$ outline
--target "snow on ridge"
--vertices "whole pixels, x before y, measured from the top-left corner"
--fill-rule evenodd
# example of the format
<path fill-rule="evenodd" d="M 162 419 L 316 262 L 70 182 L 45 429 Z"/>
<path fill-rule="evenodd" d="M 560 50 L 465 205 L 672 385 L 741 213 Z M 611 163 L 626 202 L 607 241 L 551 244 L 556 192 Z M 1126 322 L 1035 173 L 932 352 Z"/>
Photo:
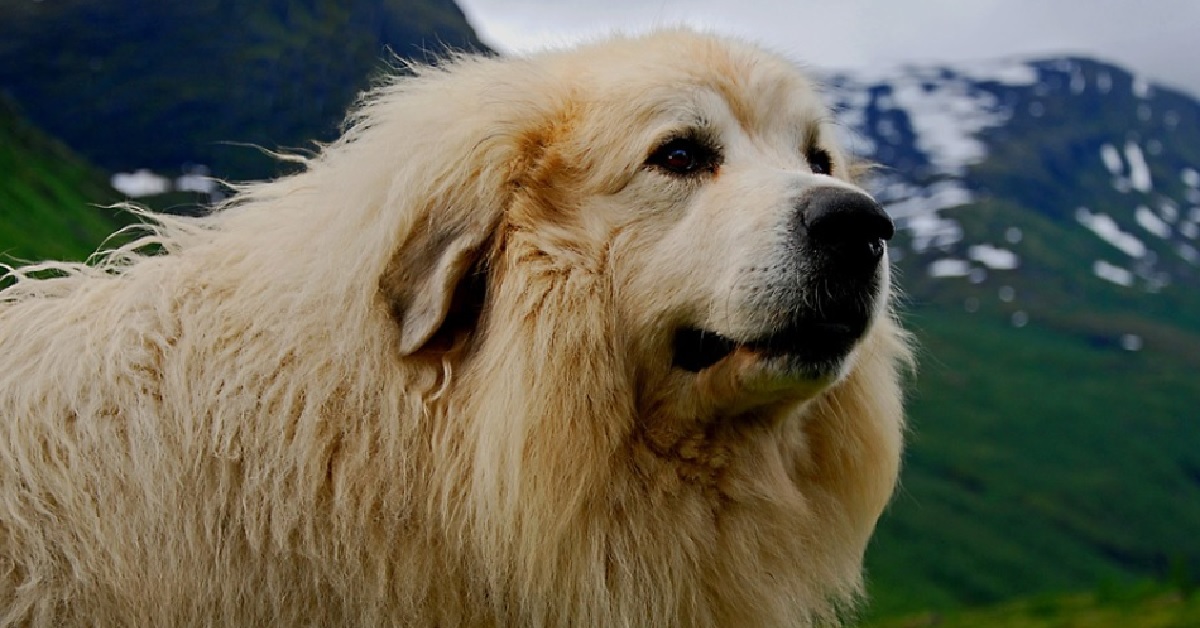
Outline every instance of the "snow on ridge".
<path fill-rule="evenodd" d="M 945 219 L 935 212 L 931 212 L 923 214 L 911 216 L 900 226 L 911 233 L 914 251 L 919 253 L 927 250 L 931 247 L 941 247 L 951 245 L 961 240 L 963 236 L 962 228 L 956 221 Z"/>
<path fill-rule="evenodd" d="M 1177 251 L 1181 258 L 1194 265 L 1200 264 L 1200 252 L 1193 246 L 1186 243 L 1178 244 Z"/>
<path fill-rule="evenodd" d="M 1090 230 L 1102 239 L 1131 257 L 1141 257 L 1146 253 L 1147 249 L 1144 243 L 1134 236 L 1121 230 L 1114 220 L 1108 215 L 1101 213 L 1091 213 L 1086 207 L 1079 207 L 1076 212 L 1076 218 L 1078 222 Z"/>
<path fill-rule="evenodd" d="M 965 260 L 953 258 L 945 258 L 932 261 L 927 268 L 928 275 L 935 278 L 958 277 L 962 277 L 967 276 L 970 272 L 970 264 Z"/>
<path fill-rule="evenodd" d="M 896 181 L 891 181 L 884 186 L 877 196 L 881 204 L 885 205 L 893 219 L 903 219 L 969 203 L 974 199 L 969 191 L 956 182 L 941 181 L 927 187 L 919 187 Z"/>
<path fill-rule="evenodd" d="M 161 194 L 170 190 L 172 184 L 168 178 L 154 173 L 147 169 L 139 169 L 132 173 L 116 173 L 111 176 L 110 185 L 125 195 L 133 198 Z"/>
<path fill-rule="evenodd" d="M 882 112 L 899 110 L 907 116 L 915 133 L 917 148 L 926 155 L 940 174 L 961 175 L 966 167 L 986 157 L 986 145 L 975 137 L 982 130 L 1002 125 L 1010 119 L 1011 113 L 992 92 L 976 87 L 979 81 L 992 81 L 1009 86 L 1035 85 L 1038 78 L 1037 70 L 1027 63 L 1013 60 L 1001 60 L 954 66 L 922 66 L 906 65 L 831 75 L 825 82 L 827 98 L 845 125 L 851 126 L 862 135 L 887 137 L 889 128 L 865 129 L 865 110 L 871 105 Z M 876 86 L 888 87 L 868 102 L 860 96 Z"/>
<path fill-rule="evenodd" d="M 1101 148 L 1100 155 L 1106 167 L 1113 176 L 1120 176 L 1124 170 L 1124 166 L 1119 151 L 1111 144 L 1105 143 Z"/>
<path fill-rule="evenodd" d="M 837 72 L 833 76 L 844 81 L 869 84 L 890 83 L 905 77 L 916 77 L 938 83 L 945 82 L 944 74 L 948 73 L 956 80 L 966 79 L 978 82 L 994 82 L 1013 87 L 1031 86 L 1037 83 L 1039 77 L 1034 63 L 1038 62 L 1037 58 L 1024 59 L 1016 57 L 1001 58 L 934 64 L 915 63 L 910 61 Z"/>
<path fill-rule="evenodd" d="M 1103 260 L 1096 260 L 1093 265 L 1093 272 L 1097 277 L 1122 286 L 1130 286 L 1133 282 L 1133 275 L 1130 271 L 1112 264 Z"/>
<path fill-rule="evenodd" d="M 1011 270 L 1017 268 L 1019 261 L 1018 256 L 1013 252 L 1005 249 L 1001 249 L 988 244 L 971 245 L 968 250 L 968 257 L 985 265 L 994 270 Z"/>
<path fill-rule="evenodd" d="M 934 247 L 944 247 L 959 242 L 964 235 L 958 222 L 941 216 L 938 210 L 970 203 L 973 199 L 969 192 L 958 184 L 944 181 L 925 188 L 913 186 L 897 181 L 892 181 L 881 185 L 877 197 L 894 221 L 898 230 L 906 230 L 911 234 L 913 250 L 919 253 Z"/>
<path fill-rule="evenodd" d="M 1035 68 L 1027 62 L 1011 58 L 993 60 L 969 62 L 958 62 L 954 64 L 953 68 L 975 81 L 994 81 L 1004 85 L 1017 87 L 1033 85 L 1038 82 L 1038 74 Z"/>
<path fill-rule="evenodd" d="M 995 98 L 992 94 L 971 89 L 971 84 L 964 79 L 929 82 L 935 88 L 926 92 L 926 81 L 919 76 L 909 76 L 892 82 L 893 95 L 898 106 L 907 114 L 915 132 L 918 146 L 940 172 L 960 175 L 967 165 L 981 161 L 987 155 L 985 145 L 974 136 L 984 129 L 1000 125 L 1007 121 L 1009 114 L 999 109 Z"/>
<path fill-rule="evenodd" d="M 130 173 L 114 173 L 110 179 L 110 185 L 126 196 L 135 198 L 162 194 L 173 191 L 202 193 L 212 196 L 218 192 L 220 187 L 217 179 L 212 178 L 206 165 L 189 166 L 182 175 L 175 179 L 155 173 L 148 169 L 142 168 Z"/>
<path fill-rule="evenodd" d="M 1135 218 L 1139 225 L 1152 234 L 1164 239 L 1169 237 L 1171 231 L 1169 225 L 1147 207 L 1142 205 L 1135 210 Z"/>
<path fill-rule="evenodd" d="M 1143 76 L 1135 75 L 1132 82 L 1132 90 L 1135 96 L 1142 99 L 1148 98 L 1150 94 L 1150 84 Z"/>
<path fill-rule="evenodd" d="M 1071 73 L 1070 84 L 1070 89 L 1071 93 L 1076 95 L 1082 93 L 1086 87 L 1086 79 L 1082 71 L 1078 69 L 1073 69 Z"/>
<path fill-rule="evenodd" d="M 199 174 L 193 174 L 189 173 L 179 177 L 176 181 L 176 189 L 185 192 L 192 192 L 211 195 L 215 193 L 218 189 L 217 181 L 211 177 Z"/>
<path fill-rule="evenodd" d="M 1130 174 L 1129 174 L 1132 187 L 1137 190 L 1144 193 L 1149 192 L 1151 188 L 1151 180 L 1149 168 L 1145 160 L 1140 148 L 1135 142 L 1129 141 L 1125 147 L 1125 154 L 1126 160 L 1129 164 Z"/>
<path fill-rule="evenodd" d="M 1200 187 L 1200 172 L 1198 172 L 1192 168 L 1184 168 L 1181 173 L 1181 179 L 1186 186 L 1190 188 L 1196 188 Z"/>
<path fill-rule="evenodd" d="M 1169 200 L 1165 200 L 1160 203 L 1159 210 L 1159 214 L 1163 220 L 1169 223 L 1174 223 L 1178 221 L 1179 217 L 1179 210 L 1177 206 Z"/>

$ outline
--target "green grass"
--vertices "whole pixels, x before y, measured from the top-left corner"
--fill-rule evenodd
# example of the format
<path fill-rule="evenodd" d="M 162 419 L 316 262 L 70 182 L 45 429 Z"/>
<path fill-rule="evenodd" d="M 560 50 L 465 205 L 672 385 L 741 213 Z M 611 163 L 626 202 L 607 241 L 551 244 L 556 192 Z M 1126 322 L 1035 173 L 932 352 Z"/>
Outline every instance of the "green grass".
<path fill-rule="evenodd" d="M 1154 584 L 1142 584 L 1124 588 L 1105 588 L 1093 593 L 1077 593 L 1052 596 L 1046 595 L 1006 603 L 994 606 L 947 613 L 931 611 L 884 619 L 864 624 L 861 628 L 1154 628 L 1194 628 L 1200 625 L 1200 595 Z"/>
<path fill-rule="evenodd" d="M 128 221 L 114 210 L 103 207 L 121 200 L 121 196 L 109 186 L 104 175 L 72 153 L 67 147 L 43 134 L 23 120 L 10 102 L 0 98 L 0 260 L 9 263 L 50 259 L 67 260 L 82 260 L 94 251 L 106 237 Z"/>
<path fill-rule="evenodd" d="M 1200 539 L 1186 523 L 1200 521 L 1200 453 L 1193 445 L 1200 440 L 1200 395 L 1190 357 L 1167 347 L 1149 347 L 1135 354 L 1115 347 L 1093 346 L 1084 338 L 1034 324 L 1017 330 L 995 313 L 982 312 L 974 318 L 931 309 L 912 312 L 909 322 L 921 339 L 924 358 L 910 406 L 912 431 L 901 491 L 881 524 L 868 555 L 873 616 L 923 608 L 950 609 L 1047 591 L 1078 590 L 1105 579 L 1124 580 L 1163 572 L 1177 556 L 1193 562 L 1200 556 Z"/>
<path fill-rule="evenodd" d="M 249 2 L 145 2 L 141 0 L 56 0 L 52 2 L 0 1 L 0 85 L 27 108 L 27 117 L 98 165 L 117 173 L 142 168 L 175 175 L 185 164 L 204 164 L 224 180 L 248 180 L 272 177 L 292 169 L 249 146 L 285 151 L 313 149 L 313 140 L 333 140 L 349 106 L 384 68 L 389 49 L 402 57 L 420 59 L 445 47 L 485 50 L 453 0 L 276 0 Z"/>

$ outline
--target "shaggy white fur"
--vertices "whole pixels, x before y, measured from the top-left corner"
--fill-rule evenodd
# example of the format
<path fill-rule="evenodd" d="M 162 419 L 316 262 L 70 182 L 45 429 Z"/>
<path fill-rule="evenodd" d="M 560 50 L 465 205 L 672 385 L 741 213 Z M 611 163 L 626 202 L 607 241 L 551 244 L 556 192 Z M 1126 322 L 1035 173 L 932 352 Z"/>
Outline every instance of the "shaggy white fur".
<path fill-rule="evenodd" d="M 744 226 L 774 221 L 782 188 L 760 173 L 807 171 L 799 146 L 816 141 L 825 116 L 811 87 L 785 61 L 748 44 L 680 30 L 514 59 L 462 57 L 393 80 L 366 95 L 343 138 L 325 148 L 296 175 L 246 187 L 213 215 L 193 221 L 150 215 L 152 234 L 86 265 L 43 264 L 10 271 L 16 283 L 0 293 L 0 625 L 278 626 L 805 626 L 832 619 L 860 592 L 861 554 L 897 478 L 903 425 L 897 370 L 907 357 L 903 335 L 887 313 L 885 275 L 875 322 L 839 371 L 822 378 L 788 376 L 744 349 L 696 374 L 671 367 L 671 330 L 682 322 L 743 324 L 716 265 L 774 249 Z M 699 180 L 665 176 L 642 165 L 656 138 L 683 119 L 721 132 L 727 163 Z M 849 168 L 823 133 L 838 178 Z"/>

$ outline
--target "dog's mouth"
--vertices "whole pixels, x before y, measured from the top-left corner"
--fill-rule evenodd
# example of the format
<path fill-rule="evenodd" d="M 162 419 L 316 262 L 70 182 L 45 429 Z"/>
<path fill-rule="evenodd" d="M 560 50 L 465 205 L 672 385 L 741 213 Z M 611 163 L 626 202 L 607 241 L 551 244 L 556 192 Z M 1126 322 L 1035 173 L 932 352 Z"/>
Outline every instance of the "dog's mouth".
<path fill-rule="evenodd" d="M 715 332 L 694 327 L 682 327 L 675 333 L 673 361 L 675 366 L 690 372 L 704 371 L 737 351 L 747 351 L 762 359 L 783 359 L 808 371 L 818 371 L 841 362 L 867 330 L 867 320 L 848 322 L 810 321 L 797 321 L 780 330 L 754 340 L 738 341 Z"/>

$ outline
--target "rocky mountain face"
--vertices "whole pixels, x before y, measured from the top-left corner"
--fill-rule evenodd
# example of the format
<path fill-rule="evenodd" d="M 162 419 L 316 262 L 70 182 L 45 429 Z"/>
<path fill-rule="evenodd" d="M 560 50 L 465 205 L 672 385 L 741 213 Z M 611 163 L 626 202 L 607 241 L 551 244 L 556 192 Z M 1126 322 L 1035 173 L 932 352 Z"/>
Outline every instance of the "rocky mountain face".
<path fill-rule="evenodd" d="M 842 74 L 827 77 L 828 93 L 855 151 L 878 165 L 870 185 L 889 208 L 904 235 L 893 248 L 914 297 L 941 292 L 931 284 L 964 283 L 984 289 L 999 283 L 1023 283 L 1025 289 L 1006 303 L 1028 296 L 1029 308 L 1099 291 L 1124 302 L 1175 301 L 1146 295 L 1189 292 L 1200 278 L 1200 103 L 1187 95 L 1155 84 L 1114 66 L 1079 57 L 1028 61 L 1010 61 L 966 67 L 908 67 L 871 77 Z M 1167 318 L 1176 323 L 1179 311 L 1170 310 Z M 961 304 L 971 311 L 974 301 Z"/>
<path fill-rule="evenodd" d="M 828 74 L 823 82 L 848 142 L 855 152 L 878 166 L 866 181 L 896 219 L 899 233 L 889 247 L 905 297 L 902 306 L 922 348 L 922 366 L 915 378 L 911 415 L 914 428 L 902 492 L 884 520 L 869 557 L 876 612 L 982 603 L 1041 591 L 1081 589 L 1200 567 L 1200 455 L 1200 192 L 1200 105 L 1195 98 L 1109 64 L 1085 58 L 1053 58 L 955 66 L 915 66 L 864 74 Z"/>

